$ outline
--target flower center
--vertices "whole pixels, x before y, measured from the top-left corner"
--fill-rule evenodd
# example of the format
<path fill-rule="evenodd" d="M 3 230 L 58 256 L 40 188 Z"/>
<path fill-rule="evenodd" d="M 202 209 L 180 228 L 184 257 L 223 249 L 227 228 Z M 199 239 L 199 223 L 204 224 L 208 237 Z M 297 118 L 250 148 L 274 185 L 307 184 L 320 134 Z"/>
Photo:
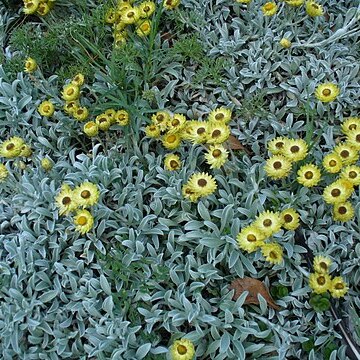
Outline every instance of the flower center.
<path fill-rule="evenodd" d="M 201 135 L 205 132 L 205 128 L 201 127 L 203 128 L 198 128 L 197 130 L 197 134 L 200 135 Z"/>
<path fill-rule="evenodd" d="M 274 161 L 273 168 L 276 169 L 281 169 L 282 167 L 282 163 L 280 161 L 276 161 L 275 163 Z"/>
<path fill-rule="evenodd" d="M 180 122 L 178 119 L 174 119 L 172 122 L 172 126 L 176 127 L 177 126 L 181 123 Z"/>
<path fill-rule="evenodd" d="M 350 125 L 349 125 L 348 129 L 351 130 L 356 130 L 357 127 L 356 124 L 352 124 Z"/>
<path fill-rule="evenodd" d="M 320 268 L 324 270 L 324 271 L 328 271 L 328 267 L 326 263 L 324 262 L 320 262 L 319 264 Z"/>
<path fill-rule="evenodd" d="M 92 122 L 90 122 L 86 124 L 85 127 L 87 129 L 91 129 L 91 128 L 96 126 L 96 124 Z"/>
<path fill-rule="evenodd" d="M 131 12 L 130 12 L 126 15 L 130 18 L 133 18 L 135 14 L 132 10 Z"/>
<path fill-rule="evenodd" d="M 342 156 L 340 157 L 347 158 L 348 158 L 350 154 L 348 150 L 342 150 L 340 154 Z"/>
<path fill-rule="evenodd" d="M 12 143 L 11 143 L 6 146 L 6 150 L 8 150 L 9 151 L 14 149 L 15 147 L 16 146 Z"/>
<path fill-rule="evenodd" d="M 171 160 L 170 163 L 170 167 L 174 169 L 178 166 L 178 162 L 175 160 Z"/>
<path fill-rule="evenodd" d="M 176 136 L 174 135 L 170 135 L 167 139 L 169 143 L 174 143 L 176 140 Z"/>
<path fill-rule="evenodd" d="M 82 115 L 84 111 L 82 110 L 84 109 L 78 109 L 77 112 L 78 115 Z"/>
<path fill-rule="evenodd" d="M 70 88 L 72 89 L 68 89 L 67 91 L 67 95 L 73 95 L 74 93 L 74 89 Z"/>
<path fill-rule="evenodd" d="M 222 150 L 216 149 L 212 152 L 213 157 L 217 158 L 221 156 L 222 152 L 220 151 Z"/>
<path fill-rule="evenodd" d="M 247 237 L 247 241 L 252 242 L 256 242 L 257 239 L 255 235 L 251 234 L 250 233 Z"/>
<path fill-rule="evenodd" d="M 331 191 L 331 195 L 334 197 L 336 197 L 340 196 L 341 192 L 339 189 L 334 189 Z"/>
<path fill-rule="evenodd" d="M 207 181 L 204 179 L 199 179 L 198 182 L 197 182 L 200 187 L 205 187 L 207 185 Z"/>
<path fill-rule="evenodd" d="M 156 117 L 156 119 L 159 123 L 160 122 L 164 121 L 164 115 L 160 114 L 159 113 Z"/>
<path fill-rule="evenodd" d="M 340 283 L 337 283 L 334 287 L 336 288 L 334 289 L 340 290 L 344 289 L 344 285 Z"/>
<path fill-rule="evenodd" d="M 347 212 L 347 208 L 344 206 L 340 206 L 338 210 L 338 211 L 341 215 L 345 215 Z"/>
<path fill-rule="evenodd" d="M 330 167 L 335 167 L 337 164 L 338 163 L 334 160 L 331 160 L 329 163 Z"/>
<path fill-rule="evenodd" d="M 319 6 L 318 5 L 313 3 L 313 4 L 310 5 L 315 9 L 319 9 Z M 326 89 L 323 91 L 323 93 L 325 96 L 330 95 L 328 94 L 324 94 L 325 91 L 328 91 L 330 93 L 330 90 Z"/>
<path fill-rule="evenodd" d="M 349 174 L 349 178 L 354 179 L 357 177 L 357 172 L 353 171 L 350 171 Z"/>
<path fill-rule="evenodd" d="M 178 353 L 181 355 L 183 355 L 187 353 L 187 348 L 183 345 L 178 345 L 177 348 Z"/>
<path fill-rule="evenodd" d="M 150 7 L 148 6 L 146 6 L 143 8 L 144 12 L 149 12 L 150 11 Z"/>
<path fill-rule="evenodd" d="M 267 11 L 269 11 L 273 9 L 274 5 L 271 3 L 267 3 L 266 5 L 265 3 L 264 9 Z"/>
<path fill-rule="evenodd" d="M 275 259 L 279 258 L 278 257 L 276 252 L 272 251 L 269 253 L 270 258 Z"/>
<path fill-rule="evenodd" d="M 357 136 L 356 134 L 355 140 L 356 138 L 356 142 L 360 142 L 360 134 L 359 134 Z"/>
<path fill-rule="evenodd" d="M 263 226 L 265 227 L 269 227 L 273 224 L 272 223 L 271 219 L 265 219 L 263 222 Z"/>
<path fill-rule="evenodd" d="M 304 175 L 305 177 L 305 178 L 309 180 L 313 178 L 313 174 L 314 175 L 312 171 L 307 171 L 307 173 L 306 171 Z"/>
<path fill-rule="evenodd" d="M 67 196 L 62 199 L 62 204 L 65 205 L 69 205 L 71 202 L 71 198 Z"/>
<path fill-rule="evenodd" d="M 284 219 L 285 222 L 287 223 L 291 223 L 293 221 L 293 217 L 289 214 L 285 214 Z"/>
<path fill-rule="evenodd" d="M 50 106 L 49 105 L 45 105 L 44 107 L 44 111 L 47 112 L 51 111 L 50 110 Z"/>
<path fill-rule="evenodd" d="M 331 94 L 331 90 L 329 89 L 324 89 L 322 92 L 323 95 L 325 96 L 329 96 Z M 314 3 L 313 6 L 315 5 Z"/>
<path fill-rule="evenodd" d="M 149 24 L 145 23 L 140 26 L 141 30 L 145 32 L 146 31 L 148 31 L 150 27 Z"/>
<path fill-rule="evenodd" d="M 81 197 L 84 199 L 86 199 L 90 197 L 91 195 L 90 191 L 86 190 L 83 190 L 81 193 Z"/>
<path fill-rule="evenodd" d="M 77 221 L 78 224 L 82 226 L 86 224 L 87 222 L 87 218 L 84 216 L 80 216 Z"/>
<path fill-rule="evenodd" d="M 217 120 L 221 120 L 224 119 L 224 114 L 223 113 L 219 113 L 215 115 L 215 119 Z"/>
<path fill-rule="evenodd" d="M 221 131 L 219 130 L 214 130 L 212 133 L 212 138 L 216 138 L 220 136 L 221 135 Z"/>
<path fill-rule="evenodd" d="M 317 279 L 317 283 L 320 285 L 324 285 L 326 282 L 325 277 L 323 276 L 319 276 Z"/>
<path fill-rule="evenodd" d="M 279 143 L 278 141 L 275 145 L 275 147 L 279 149 L 283 148 L 284 144 L 281 140 Z"/>
<path fill-rule="evenodd" d="M 290 150 L 292 153 L 296 153 L 300 151 L 300 150 L 299 146 L 295 145 L 291 147 Z"/>

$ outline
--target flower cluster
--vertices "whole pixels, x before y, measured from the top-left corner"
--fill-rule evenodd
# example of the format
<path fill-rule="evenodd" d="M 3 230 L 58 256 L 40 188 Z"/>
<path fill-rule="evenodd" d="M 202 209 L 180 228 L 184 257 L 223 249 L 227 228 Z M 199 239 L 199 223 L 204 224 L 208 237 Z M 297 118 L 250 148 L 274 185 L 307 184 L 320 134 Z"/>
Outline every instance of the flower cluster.
<path fill-rule="evenodd" d="M 261 249 L 262 254 L 268 262 L 275 264 L 281 263 L 283 259 L 283 251 L 281 246 L 276 242 L 265 243 L 265 241 L 278 232 L 282 227 L 287 230 L 295 230 L 299 225 L 299 215 L 293 208 L 283 210 L 280 214 L 279 212 L 266 211 L 259 214 L 254 222 L 247 227 L 241 230 L 237 237 L 238 244 L 241 249 L 250 253 L 255 251 Z"/>
<path fill-rule="evenodd" d="M 338 298 L 342 297 L 347 293 L 348 289 L 347 285 L 342 277 L 338 276 L 333 278 L 329 275 L 329 270 L 332 263 L 331 259 L 323 256 L 315 256 L 313 263 L 313 267 L 315 272 L 310 274 L 309 279 L 309 285 L 312 290 L 317 294 L 321 294 L 329 291 L 334 298 Z"/>
<path fill-rule="evenodd" d="M 32 151 L 30 146 L 26 144 L 24 140 L 22 138 L 14 136 L 0 143 L 0 156 L 6 158 L 11 159 L 19 157 L 29 157 L 32 155 Z"/>
<path fill-rule="evenodd" d="M 48 14 L 53 7 L 56 1 L 57 0 L 23 0 L 24 4 L 23 12 L 26 14 L 36 14 L 42 16 L 44 16 Z"/>
<path fill-rule="evenodd" d="M 314 1 L 315 0 L 285 0 L 285 3 L 290 6 L 295 7 L 299 7 L 305 4 L 305 10 L 308 16 L 313 17 L 321 16 L 324 12 L 322 6 Z M 272 16 L 276 14 L 278 10 L 278 5 L 274 2 L 267 2 L 261 7 L 262 13 L 263 11 L 264 16 Z M 236 0 L 237 2 L 246 4 L 250 3 L 251 0 Z"/>
<path fill-rule="evenodd" d="M 171 346 L 169 350 L 170 354 L 171 360 L 191 360 L 194 358 L 195 352 L 195 348 L 193 344 L 190 340 L 182 338 L 183 339 L 176 340 Z"/>
<path fill-rule="evenodd" d="M 82 234 L 89 232 L 92 228 L 94 223 L 94 219 L 91 213 L 86 209 L 98 203 L 100 193 L 98 187 L 94 184 L 90 182 L 84 182 L 74 189 L 72 189 L 68 184 L 63 184 L 59 193 L 55 198 L 56 204 L 59 209 L 59 215 L 68 215 L 73 212 L 76 211 L 74 218 L 75 229 Z"/>

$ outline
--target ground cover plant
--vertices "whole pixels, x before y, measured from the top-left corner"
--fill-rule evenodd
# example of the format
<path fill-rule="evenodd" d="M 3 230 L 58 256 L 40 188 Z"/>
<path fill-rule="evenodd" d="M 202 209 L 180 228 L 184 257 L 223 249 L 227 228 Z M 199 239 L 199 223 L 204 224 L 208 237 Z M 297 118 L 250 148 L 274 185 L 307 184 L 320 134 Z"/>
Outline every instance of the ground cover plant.
<path fill-rule="evenodd" d="M 3 1 L 0 10 L 0 41 L 2 46 L 0 72 L 0 284 L 0 350 L 2 359 L 275 359 L 360 359 L 359 282 L 360 278 L 359 207 L 360 164 L 359 65 L 360 5 L 354 1 L 308 0 L 261 1 L 257 0 L 186 0 L 144 1 L 40 0 Z"/>

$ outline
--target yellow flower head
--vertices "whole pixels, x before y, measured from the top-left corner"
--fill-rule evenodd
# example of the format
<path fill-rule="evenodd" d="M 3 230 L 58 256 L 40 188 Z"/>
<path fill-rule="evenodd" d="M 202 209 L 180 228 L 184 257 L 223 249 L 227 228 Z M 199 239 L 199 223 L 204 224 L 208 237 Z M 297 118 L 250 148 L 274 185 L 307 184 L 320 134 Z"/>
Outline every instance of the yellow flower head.
<path fill-rule="evenodd" d="M 37 10 L 37 14 L 41 16 L 43 16 L 47 15 L 50 11 L 50 7 L 47 3 L 43 2 L 40 2 L 38 7 Z"/>
<path fill-rule="evenodd" d="M 169 348 L 171 360 L 193 360 L 195 353 L 195 348 L 193 344 L 190 340 L 183 338 L 179 340 L 176 340 Z"/>
<path fill-rule="evenodd" d="M 172 118 L 168 120 L 167 126 L 168 130 L 167 133 L 170 134 L 176 133 L 183 130 L 186 124 L 186 118 L 184 115 L 175 113 Z"/>
<path fill-rule="evenodd" d="M 278 264 L 282 262 L 283 258 L 283 250 L 281 246 L 279 244 L 275 243 L 267 243 L 269 244 L 264 244 L 261 246 L 261 250 L 262 254 L 265 258 L 265 260 L 269 262 L 274 264 Z"/>
<path fill-rule="evenodd" d="M 33 14 L 37 11 L 39 4 L 40 1 L 38 0 L 30 0 L 25 3 L 24 4 L 23 12 L 26 14 Z"/>
<path fill-rule="evenodd" d="M 162 145 L 166 148 L 172 150 L 178 148 L 181 142 L 181 135 L 178 133 L 174 133 L 176 134 L 165 134 L 162 138 Z"/>
<path fill-rule="evenodd" d="M 228 158 L 228 151 L 221 145 L 210 145 L 210 146 L 206 155 L 205 153 L 205 157 L 207 164 L 209 164 L 211 169 L 219 168 L 224 165 Z"/>
<path fill-rule="evenodd" d="M 338 173 L 342 168 L 343 164 L 340 156 L 337 154 L 333 152 L 331 153 L 330 153 L 323 158 L 323 163 L 322 161 L 323 166 L 327 172 L 332 173 Z"/>
<path fill-rule="evenodd" d="M 325 83 L 318 86 L 317 87 L 315 91 L 315 97 L 320 101 L 325 103 L 334 101 L 340 93 L 340 90 L 335 84 L 331 83 Z"/>
<path fill-rule="evenodd" d="M 20 155 L 22 148 L 24 144 L 24 140 L 18 137 L 13 137 L 1 143 L 0 148 L 0 156 L 7 158 L 14 158 Z"/>
<path fill-rule="evenodd" d="M 360 185 L 360 167 L 355 165 L 351 165 L 342 169 L 340 177 L 352 183 L 354 187 L 355 186 Z"/>
<path fill-rule="evenodd" d="M 321 5 L 312 0 L 307 0 L 305 8 L 306 8 L 306 12 L 309 16 L 314 17 L 323 15 L 323 9 Z"/>
<path fill-rule="evenodd" d="M 9 173 L 5 165 L 4 164 L 0 164 L 0 183 L 5 181 L 7 178 L 9 174 Z"/>
<path fill-rule="evenodd" d="M 122 22 L 126 24 L 133 24 L 137 22 L 139 20 L 140 16 L 140 12 L 138 8 L 134 7 L 126 9 L 122 12 L 121 18 Z"/>
<path fill-rule="evenodd" d="M 329 275 L 328 274 L 316 273 L 311 273 L 309 277 L 309 285 L 312 290 L 316 293 L 319 294 L 324 293 L 331 288 L 331 279 Z"/>
<path fill-rule="evenodd" d="M 320 170 L 316 165 L 312 164 L 307 164 L 305 165 L 304 165 L 298 170 L 297 175 L 298 175 L 297 180 L 298 183 L 301 184 L 306 187 L 311 187 L 315 186 L 319 183 L 321 178 L 321 174 Z"/>
<path fill-rule="evenodd" d="M 105 113 L 108 116 L 110 120 L 112 125 L 116 123 L 115 114 L 116 116 L 116 110 L 112 108 L 105 110 L 104 114 Z"/>
<path fill-rule="evenodd" d="M 285 139 L 285 141 L 283 149 L 282 154 L 286 157 L 292 162 L 296 162 L 302 160 L 307 156 L 308 150 L 308 146 L 304 140 L 302 139 Z"/>
<path fill-rule="evenodd" d="M 340 179 L 325 187 L 323 194 L 324 201 L 329 204 L 337 204 L 344 203 L 351 195 L 353 191 L 353 185 L 348 181 L 344 179 Z"/>
<path fill-rule="evenodd" d="M 74 100 L 66 102 L 63 108 L 66 113 L 70 115 L 71 115 L 77 110 L 79 106 L 79 102 L 77 100 Z"/>
<path fill-rule="evenodd" d="M 351 144 L 357 151 L 360 151 L 360 128 L 347 132 L 347 143 Z"/>
<path fill-rule="evenodd" d="M 341 129 L 344 134 L 346 134 L 346 135 L 355 130 L 360 130 L 360 118 L 356 117 L 350 117 L 343 121 L 342 126 L 341 124 Z"/>
<path fill-rule="evenodd" d="M 136 34 L 141 37 L 143 37 L 149 35 L 151 31 L 151 21 L 149 20 L 141 20 L 141 21 L 137 23 Z"/>
<path fill-rule="evenodd" d="M 71 101 L 76 100 L 79 98 L 80 94 L 80 88 L 76 85 L 70 84 L 63 86 L 62 98 L 66 101 Z"/>
<path fill-rule="evenodd" d="M 41 164 L 42 168 L 46 171 L 50 171 L 51 170 L 53 166 L 53 162 L 49 159 L 48 158 L 44 158 L 41 160 Z"/>
<path fill-rule="evenodd" d="M 160 128 L 156 125 L 155 124 L 151 124 L 147 126 L 146 126 L 145 130 L 146 136 L 152 138 L 156 138 L 160 137 L 161 132 Z"/>
<path fill-rule="evenodd" d="M 79 121 L 84 121 L 88 118 L 89 114 L 89 112 L 87 108 L 85 107 L 76 107 L 78 108 L 74 109 L 73 114 L 72 114 L 75 119 Z"/>
<path fill-rule="evenodd" d="M 348 200 L 347 202 L 334 204 L 333 213 L 333 217 L 335 221 L 339 221 L 344 222 L 350 221 L 354 217 L 355 213 L 355 211 L 353 206 Z"/>
<path fill-rule="evenodd" d="M 83 85 L 85 80 L 84 75 L 81 73 L 79 73 L 75 75 L 71 82 L 74 85 L 79 87 Z"/>
<path fill-rule="evenodd" d="M 216 122 L 218 123 L 209 123 L 208 127 L 207 136 L 207 140 L 206 142 L 210 144 L 220 144 L 224 142 L 228 139 L 230 135 L 230 131 L 229 127 L 225 124 L 220 123 Z"/>
<path fill-rule="evenodd" d="M 284 148 L 285 142 L 286 139 L 282 137 L 277 137 L 273 139 L 269 141 L 268 140 L 267 146 L 268 150 L 274 155 L 282 154 Z"/>
<path fill-rule="evenodd" d="M 148 18 L 154 13 L 156 6 L 154 2 L 152 1 L 147 1 L 143 2 L 139 5 L 140 17 L 143 18 Z"/>
<path fill-rule="evenodd" d="M 59 214 L 62 215 L 68 215 L 68 214 L 76 209 L 78 205 L 75 199 L 74 193 L 71 189 L 69 185 L 65 184 L 63 184 L 60 192 L 55 198 L 56 204 L 59 209 Z"/>
<path fill-rule="evenodd" d="M 279 179 L 284 178 L 288 176 L 291 170 L 292 166 L 291 162 L 285 157 L 282 155 L 272 155 L 266 162 L 266 166 L 265 164 L 264 169 L 267 175 L 268 176 L 273 179 Z"/>
<path fill-rule="evenodd" d="M 128 125 L 129 121 L 129 113 L 125 110 L 118 110 L 115 115 L 115 122 L 119 125 L 124 126 Z"/>
<path fill-rule="evenodd" d="M 336 154 L 340 156 L 343 165 L 350 165 L 355 163 L 358 161 L 359 157 L 358 151 L 353 147 L 353 145 L 347 142 L 344 142 L 339 144 L 333 149 Z"/>
<path fill-rule="evenodd" d="M 90 212 L 87 210 L 78 210 L 75 215 L 74 220 L 75 229 L 82 234 L 89 232 L 92 228 L 94 224 L 94 219 Z"/>
<path fill-rule="evenodd" d="M 86 135 L 90 137 L 94 137 L 94 136 L 98 135 L 99 129 L 98 125 L 93 121 L 92 121 L 85 123 L 83 130 Z"/>
<path fill-rule="evenodd" d="M 193 191 L 201 197 L 203 197 L 207 196 L 211 194 L 216 190 L 217 186 L 217 184 L 215 180 L 212 176 L 207 173 L 202 172 L 204 173 L 196 173 L 191 176 L 188 182 L 188 184 Z"/>
<path fill-rule="evenodd" d="M 222 123 L 226 124 L 229 122 L 230 122 L 232 114 L 231 110 L 224 107 L 214 109 L 209 115 L 208 120 L 211 123 Z"/>
<path fill-rule="evenodd" d="M 117 18 L 117 14 L 114 8 L 109 8 L 105 15 L 105 23 L 110 24 L 114 24 L 116 22 Z"/>
<path fill-rule="evenodd" d="M 348 287 L 346 283 L 343 279 L 342 277 L 338 276 L 339 277 L 334 277 L 331 282 L 330 288 L 329 290 L 332 296 L 332 297 L 337 298 L 343 297 L 347 292 L 348 291 Z"/>
<path fill-rule="evenodd" d="M 199 194 L 195 192 L 189 184 L 184 184 L 182 188 L 182 194 L 184 197 L 192 202 L 197 202 L 200 196 Z"/>
<path fill-rule="evenodd" d="M 236 2 L 243 4 L 248 4 L 253 0 L 236 0 Z"/>
<path fill-rule="evenodd" d="M 179 6 L 179 5 L 181 1 L 182 0 L 164 0 L 163 5 L 163 7 L 167 10 L 172 10 Z"/>
<path fill-rule="evenodd" d="M 257 216 L 256 221 L 252 224 L 255 226 L 267 237 L 268 237 L 278 232 L 283 224 L 282 218 L 281 218 L 279 212 L 266 211 L 261 213 Z"/>
<path fill-rule="evenodd" d="M 319 255 L 314 257 L 313 264 L 314 271 L 319 274 L 328 274 L 329 272 L 330 267 L 332 263 L 332 262 L 330 258 Z"/>
<path fill-rule="evenodd" d="M 111 124 L 111 120 L 110 120 L 109 116 L 104 113 L 102 113 L 96 117 L 95 121 L 99 129 L 99 130 L 106 131 L 110 128 Z"/>
<path fill-rule="evenodd" d="M 261 8 L 264 16 L 273 16 L 277 11 L 278 7 L 275 2 L 268 2 Z"/>
<path fill-rule="evenodd" d="M 302 5 L 305 1 L 306 0 L 285 0 L 286 4 L 287 4 L 294 7 L 298 7 Z"/>
<path fill-rule="evenodd" d="M 300 217 L 298 213 L 292 208 L 288 208 L 290 209 L 286 209 L 281 212 L 280 216 L 283 221 L 282 227 L 286 229 L 287 230 L 295 230 L 299 227 L 300 221 Z"/>
<path fill-rule="evenodd" d="M 20 152 L 19 156 L 26 157 L 30 157 L 32 154 L 32 150 L 30 146 L 26 144 L 23 144 L 21 148 L 21 152 Z"/>
<path fill-rule="evenodd" d="M 115 48 L 121 48 L 126 44 L 127 34 L 126 32 L 122 32 L 120 33 L 116 33 L 114 37 L 114 44 Z"/>
<path fill-rule="evenodd" d="M 50 117 L 54 114 L 55 108 L 52 102 L 50 101 L 44 101 L 39 105 L 38 110 L 39 114 L 46 117 Z"/>
<path fill-rule="evenodd" d="M 164 159 L 164 161 L 165 169 L 170 171 L 179 170 L 181 167 L 181 161 L 179 156 L 174 154 L 167 154 Z"/>
<path fill-rule="evenodd" d="M 161 131 L 163 131 L 167 129 L 167 125 L 170 119 L 170 114 L 165 111 L 160 111 L 153 115 L 151 118 L 152 123 L 156 125 L 160 128 Z"/>
<path fill-rule="evenodd" d="M 280 43 L 281 46 L 286 49 L 290 48 L 292 44 L 290 40 L 286 38 L 282 38 L 279 43 Z"/>
<path fill-rule="evenodd" d="M 28 73 L 30 73 L 34 72 L 37 68 L 37 64 L 35 60 L 34 59 L 29 57 L 30 58 L 27 58 L 25 62 L 25 66 L 24 71 Z"/>
<path fill-rule="evenodd" d="M 98 187 L 94 184 L 90 182 L 85 182 L 80 185 L 74 190 L 74 193 L 78 207 L 86 208 L 94 205 L 98 202 L 100 194 Z"/>
<path fill-rule="evenodd" d="M 241 230 L 240 232 L 237 236 L 237 241 L 240 249 L 241 249 L 250 253 L 255 251 L 259 248 L 264 244 L 265 236 L 262 232 L 260 232 L 258 228 L 252 225 L 249 226 Z"/>
<path fill-rule="evenodd" d="M 187 121 L 182 132 L 182 136 L 183 138 L 192 142 L 196 144 L 204 143 L 206 141 L 207 137 L 208 123 L 199 121 L 191 120 L 193 121 Z"/>

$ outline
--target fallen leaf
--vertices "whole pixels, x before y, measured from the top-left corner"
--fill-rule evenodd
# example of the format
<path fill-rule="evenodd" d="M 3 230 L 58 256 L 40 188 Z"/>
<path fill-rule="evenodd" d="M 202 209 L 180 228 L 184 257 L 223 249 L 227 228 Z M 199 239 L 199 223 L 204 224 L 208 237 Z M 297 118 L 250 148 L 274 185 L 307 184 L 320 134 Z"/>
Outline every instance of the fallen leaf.
<path fill-rule="evenodd" d="M 226 148 L 234 150 L 243 150 L 247 152 L 249 152 L 248 151 L 240 142 L 235 136 L 232 135 L 231 134 L 225 144 L 226 146 Z"/>
<path fill-rule="evenodd" d="M 259 303 L 257 296 L 259 294 L 266 300 L 269 306 L 276 310 L 280 309 L 278 305 L 274 301 L 270 295 L 264 283 L 256 279 L 247 277 L 243 278 L 238 278 L 232 281 L 229 287 L 230 290 L 236 290 L 232 299 L 236 300 L 240 297 L 243 292 L 247 291 L 249 292 L 246 299 L 244 303 L 247 304 L 254 304 L 258 305 Z"/>

